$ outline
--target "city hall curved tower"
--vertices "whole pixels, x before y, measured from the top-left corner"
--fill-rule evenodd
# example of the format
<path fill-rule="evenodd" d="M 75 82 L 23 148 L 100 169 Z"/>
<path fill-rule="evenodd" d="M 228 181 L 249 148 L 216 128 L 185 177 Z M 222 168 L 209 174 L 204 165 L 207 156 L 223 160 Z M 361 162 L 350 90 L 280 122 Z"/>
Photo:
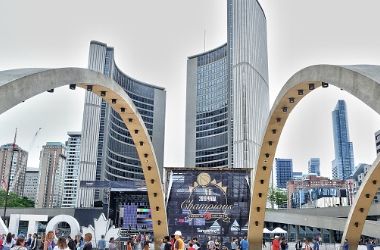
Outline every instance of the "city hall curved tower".
<path fill-rule="evenodd" d="M 130 134 L 117 112 L 116 112 L 101 98 L 90 92 L 86 92 L 82 129 L 81 161 L 80 162 L 80 180 L 105 180 L 114 181 L 137 180 L 144 180 L 144 177 L 137 151 Z M 159 87 L 139 81 L 123 73 L 117 66 L 114 60 L 114 49 L 101 42 L 91 41 L 90 45 L 89 60 L 89 69 L 99 72 L 111 78 L 121 86 L 126 92 L 134 103 L 144 122 L 152 141 L 161 175 L 162 174 L 164 151 L 165 115 L 166 92 L 164 88 Z M 82 207 L 87 207 L 92 206 L 95 200 L 101 200 L 100 193 L 90 189 L 79 189 L 77 206 Z"/>
<path fill-rule="evenodd" d="M 267 46 L 266 17 L 258 1 L 254 0 L 227 0 L 227 43 L 215 49 L 188 58 L 187 69 L 186 140 L 185 167 L 217 167 L 254 168 L 256 163 L 261 141 L 269 111 L 269 96 Z"/>

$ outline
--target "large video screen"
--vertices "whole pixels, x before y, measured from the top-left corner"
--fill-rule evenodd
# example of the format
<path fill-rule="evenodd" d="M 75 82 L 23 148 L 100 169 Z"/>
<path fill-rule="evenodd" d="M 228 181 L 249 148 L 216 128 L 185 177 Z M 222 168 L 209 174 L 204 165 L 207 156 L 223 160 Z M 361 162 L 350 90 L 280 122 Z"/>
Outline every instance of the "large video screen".
<path fill-rule="evenodd" d="M 232 237 L 237 237 L 246 235 L 249 212 L 250 192 L 249 185 L 250 179 L 248 170 L 222 170 L 218 171 L 214 170 L 193 170 L 173 170 L 169 183 L 169 194 L 167 208 L 169 227 L 170 233 L 172 234 L 179 229 L 186 240 L 192 237 L 198 237 L 199 241 L 205 242 L 210 238 L 217 239 L 223 242 L 229 242 Z"/>

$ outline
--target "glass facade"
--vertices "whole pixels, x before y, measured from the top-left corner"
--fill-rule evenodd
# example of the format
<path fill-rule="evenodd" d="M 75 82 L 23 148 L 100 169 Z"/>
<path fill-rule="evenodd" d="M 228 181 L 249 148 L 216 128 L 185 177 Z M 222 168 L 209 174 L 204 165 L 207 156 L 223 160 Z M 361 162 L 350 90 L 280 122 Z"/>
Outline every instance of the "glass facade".
<path fill-rule="evenodd" d="M 348 196 L 347 190 L 342 188 L 338 188 L 333 186 L 329 187 L 325 187 L 303 188 L 297 189 L 296 191 L 291 194 L 291 208 L 301 208 L 306 205 L 311 204 L 319 199 L 329 197 L 335 197 L 339 199 L 343 198 L 347 198 Z M 337 204 L 341 205 L 341 201 Z"/>
<path fill-rule="evenodd" d="M 83 118 L 82 135 L 81 168 L 80 181 L 107 180 L 114 181 L 137 180 L 143 180 L 144 178 L 136 148 L 127 128 L 119 115 L 105 102 L 99 97 L 87 91 Z M 123 73 L 116 65 L 114 59 L 114 49 L 101 42 L 92 41 L 90 45 L 89 62 L 89 69 L 102 73 L 111 78 L 120 85 L 129 96 L 140 114 L 149 134 L 154 148 L 155 154 L 160 172 L 162 172 L 164 152 L 165 114 L 166 93 L 165 89 L 136 80 Z M 79 206 L 83 207 L 92 206 L 94 200 L 99 201 L 103 198 L 100 191 L 88 190 L 79 190 Z"/>
<path fill-rule="evenodd" d="M 263 10 L 257 1 L 245 0 L 238 1 L 232 0 L 227 0 L 227 43 L 215 49 L 188 58 L 187 84 L 186 125 L 186 144 L 185 167 L 217 167 L 254 168 L 256 163 L 261 141 L 269 111 L 269 97 L 267 63 L 266 20 Z"/>
<path fill-rule="evenodd" d="M 202 55 L 197 58 L 197 83 L 196 122 L 196 161 L 195 166 L 200 167 L 215 167 L 228 166 L 228 90 L 227 79 L 228 75 L 227 66 L 227 47 L 223 46 L 213 51 Z"/>
<path fill-rule="evenodd" d="M 349 138 L 348 124 L 347 117 L 346 104 L 344 100 L 339 100 L 334 111 L 332 112 L 333 128 L 334 141 L 335 155 L 335 159 L 332 163 L 332 170 L 333 178 L 336 179 L 346 180 L 351 176 L 354 170 L 354 164 L 353 145 Z"/>
<path fill-rule="evenodd" d="M 315 175 L 320 176 L 320 158 L 311 158 L 308 162 L 308 173 L 311 174 L 317 174 Z"/>
<path fill-rule="evenodd" d="M 287 182 L 291 180 L 292 180 L 293 170 L 293 166 L 292 159 L 283 159 L 277 158 L 275 159 L 276 165 L 276 172 L 277 188 L 287 188 Z"/>
<path fill-rule="evenodd" d="M 217 239 L 224 243 L 229 242 L 232 237 L 237 237 L 247 235 L 247 226 L 249 214 L 250 194 L 250 174 L 249 170 L 234 170 L 201 168 L 197 169 L 180 169 L 166 169 L 169 176 L 167 210 L 169 228 L 169 232 L 180 230 L 185 239 L 189 239 L 196 236 L 204 247 L 209 238 Z"/>

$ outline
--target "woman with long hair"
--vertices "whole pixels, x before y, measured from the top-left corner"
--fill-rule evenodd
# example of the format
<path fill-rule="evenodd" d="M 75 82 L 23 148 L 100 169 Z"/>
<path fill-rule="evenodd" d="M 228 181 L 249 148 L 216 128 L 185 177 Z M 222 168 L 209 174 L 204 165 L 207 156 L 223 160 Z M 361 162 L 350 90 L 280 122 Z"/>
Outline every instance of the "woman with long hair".
<path fill-rule="evenodd" d="M 92 250 L 92 234 L 90 233 L 86 233 L 84 238 L 85 242 L 83 249 L 84 250 Z"/>
<path fill-rule="evenodd" d="M 3 242 L 3 250 L 10 250 L 13 246 L 15 243 L 14 239 L 12 238 L 12 234 L 9 232 L 6 236 L 5 240 Z"/>
<path fill-rule="evenodd" d="M 15 246 L 12 247 L 11 250 L 26 250 L 28 249 L 24 246 L 25 242 L 25 238 L 22 236 L 17 238 Z"/>
<path fill-rule="evenodd" d="M 55 236 L 53 231 L 49 231 L 46 235 L 44 242 L 44 245 L 43 250 L 53 250 L 54 248 L 54 240 Z"/>
<path fill-rule="evenodd" d="M 57 244 L 54 248 L 54 250 L 71 250 L 68 247 L 66 239 L 64 237 L 60 237 L 57 242 Z"/>

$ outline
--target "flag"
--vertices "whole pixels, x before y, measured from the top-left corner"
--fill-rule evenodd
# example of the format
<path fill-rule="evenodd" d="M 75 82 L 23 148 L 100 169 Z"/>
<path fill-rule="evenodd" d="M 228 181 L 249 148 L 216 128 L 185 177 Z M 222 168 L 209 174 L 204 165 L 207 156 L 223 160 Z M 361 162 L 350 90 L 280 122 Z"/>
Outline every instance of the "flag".
<path fill-rule="evenodd" d="M 1 186 L 4 191 L 8 190 L 7 189 L 7 184 L 5 180 L 3 178 L 1 181 Z"/>

